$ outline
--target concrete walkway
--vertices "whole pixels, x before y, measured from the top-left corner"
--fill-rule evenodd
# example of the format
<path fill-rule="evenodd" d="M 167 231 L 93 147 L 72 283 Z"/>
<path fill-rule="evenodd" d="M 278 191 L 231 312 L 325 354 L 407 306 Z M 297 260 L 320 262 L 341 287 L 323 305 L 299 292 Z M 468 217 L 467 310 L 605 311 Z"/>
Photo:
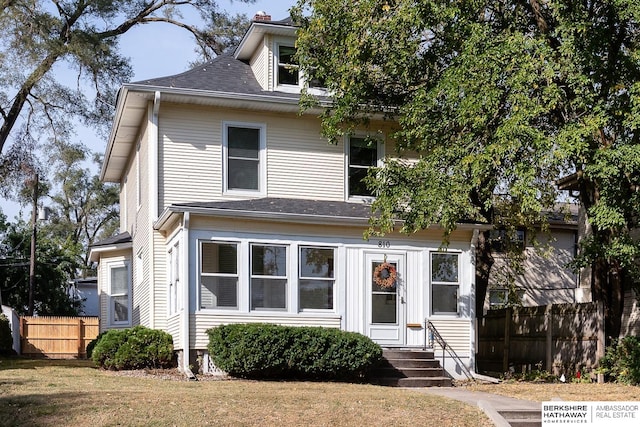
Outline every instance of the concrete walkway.
<path fill-rule="evenodd" d="M 491 420 L 497 427 L 506 427 L 518 425 L 541 425 L 540 417 L 541 403 L 539 402 L 518 399 L 489 393 L 466 390 L 462 388 L 448 387 L 429 387 L 431 388 L 411 389 L 411 390 L 434 395 L 445 397 L 463 402 L 480 408 Z"/>

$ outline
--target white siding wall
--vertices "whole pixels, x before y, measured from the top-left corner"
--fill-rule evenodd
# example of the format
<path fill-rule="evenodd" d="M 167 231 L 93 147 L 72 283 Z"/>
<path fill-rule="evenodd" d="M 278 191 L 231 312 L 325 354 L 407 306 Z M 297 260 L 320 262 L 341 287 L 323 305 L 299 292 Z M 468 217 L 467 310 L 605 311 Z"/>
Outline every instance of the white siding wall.
<path fill-rule="evenodd" d="M 168 300 L 168 283 L 167 272 L 168 268 L 167 263 L 167 253 L 166 240 L 159 232 L 154 231 L 152 236 L 154 251 L 153 249 L 154 285 L 152 290 L 154 299 L 153 318 L 153 327 L 159 329 L 167 329 Z M 186 286 L 186 274 L 182 272 L 183 277 L 181 278 Z"/>
<path fill-rule="evenodd" d="M 265 90 L 268 90 L 269 86 L 269 72 L 268 68 L 269 60 L 268 61 L 269 50 L 263 40 L 263 43 L 256 51 L 253 57 L 251 58 L 250 63 L 253 73 L 261 87 Z"/>

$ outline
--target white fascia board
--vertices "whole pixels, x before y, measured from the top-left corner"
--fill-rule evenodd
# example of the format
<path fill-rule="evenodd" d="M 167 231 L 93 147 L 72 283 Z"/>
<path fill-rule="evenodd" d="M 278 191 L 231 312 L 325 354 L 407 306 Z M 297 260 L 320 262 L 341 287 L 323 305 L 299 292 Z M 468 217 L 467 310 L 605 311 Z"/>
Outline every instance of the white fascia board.
<path fill-rule="evenodd" d="M 131 241 L 126 243 L 123 243 L 105 246 L 92 247 L 90 251 L 89 257 L 92 262 L 98 262 L 101 255 L 105 253 L 123 250 L 132 249 L 133 245 Z"/>
<path fill-rule="evenodd" d="M 107 146 L 105 150 L 103 161 L 100 173 L 100 181 L 104 180 L 109 161 L 113 148 L 118 127 L 122 117 L 128 94 L 128 90 L 126 86 L 122 86 L 118 92 L 116 108 L 114 119 L 110 132 Z"/>

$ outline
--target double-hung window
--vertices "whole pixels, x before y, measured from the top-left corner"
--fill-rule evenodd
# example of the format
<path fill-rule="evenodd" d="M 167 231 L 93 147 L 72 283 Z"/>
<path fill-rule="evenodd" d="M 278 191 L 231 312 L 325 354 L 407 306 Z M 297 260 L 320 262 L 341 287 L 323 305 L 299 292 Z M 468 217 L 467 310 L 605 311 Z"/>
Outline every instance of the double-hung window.
<path fill-rule="evenodd" d="M 116 326 L 120 325 L 125 326 L 130 324 L 130 307 L 131 303 L 130 299 L 131 277 L 129 266 L 129 262 L 112 263 L 108 268 L 110 293 L 109 300 L 109 324 Z"/>
<path fill-rule="evenodd" d="M 227 309 L 238 308 L 238 245 L 234 243 L 210 242 L 201 242 L 200 277 L 200 306 L 202 309 L 219 308 L 225 308 Z"/>
<path fill-rule="evenodd" d="M 378 166 L 380 157 L 379 141 L 371 138 L 351 136 L 348 140 L 348 171 L 347 178 L 348 198 L 357 197 L 374 197 L 373 193 L 367 186 L 365 179 L 370 168 Z"/>
<path fill-rule="evenodd" d="M 287 260 L 287 246 L 278 245 L 251 244 L 250 252 L 251 262 L 250 278 L 251 296 L 251 310 L 287 310 L 287 304 L 288 269 Z"/>
<path fill-rule="evenodd" d="M 299 273 L 299 307 L 301 310 L 308 309 L 333 309 L 334 287 L 335 282 L 334 261 L 334 248 L 328 248 L 304 246 L 300 248 Z"/>
<path fill-rule="evenodd" d="M 277 45 L 277 58 L 278 62 L 277 71 L 277 85 L 284 85 L 299 86 L 299 67 L 295 58 L 296 48 L 292 46 L 282 45 Z"/>
<path fill-rule="evenodd" d="M 431 253 L 431 285 L 432 293 L 431 297 L 433 314 L 458 314 L 458 296 L 460 283 L 459 262 L 459 254 L 455 253 Z"/>
<path fill-rule="evenodd" d="M 266 170 L 265 165 L 266 128 L 264 124 L 234 123 L 224 123 L 223 130 L 224 178 L 224 192 L 231 192 L 235 191 L 244 192 L 253 192 L 264 193 L 265 189 Z"/>

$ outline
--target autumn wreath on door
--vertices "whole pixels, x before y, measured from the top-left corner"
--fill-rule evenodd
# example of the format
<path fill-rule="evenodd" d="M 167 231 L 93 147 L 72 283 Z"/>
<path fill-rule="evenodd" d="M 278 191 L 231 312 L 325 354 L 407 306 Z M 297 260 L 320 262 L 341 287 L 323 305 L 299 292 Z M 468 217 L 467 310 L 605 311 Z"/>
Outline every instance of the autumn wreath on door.
<path fill-rule="evenodd" d="M 392 264 L 385 261 L 377 266 L 374 271 L 373 276 L 374 283 L 381 288 L 389 289 L 394 288 L 397 277 L 397 271 L 396 267 Z"/>

